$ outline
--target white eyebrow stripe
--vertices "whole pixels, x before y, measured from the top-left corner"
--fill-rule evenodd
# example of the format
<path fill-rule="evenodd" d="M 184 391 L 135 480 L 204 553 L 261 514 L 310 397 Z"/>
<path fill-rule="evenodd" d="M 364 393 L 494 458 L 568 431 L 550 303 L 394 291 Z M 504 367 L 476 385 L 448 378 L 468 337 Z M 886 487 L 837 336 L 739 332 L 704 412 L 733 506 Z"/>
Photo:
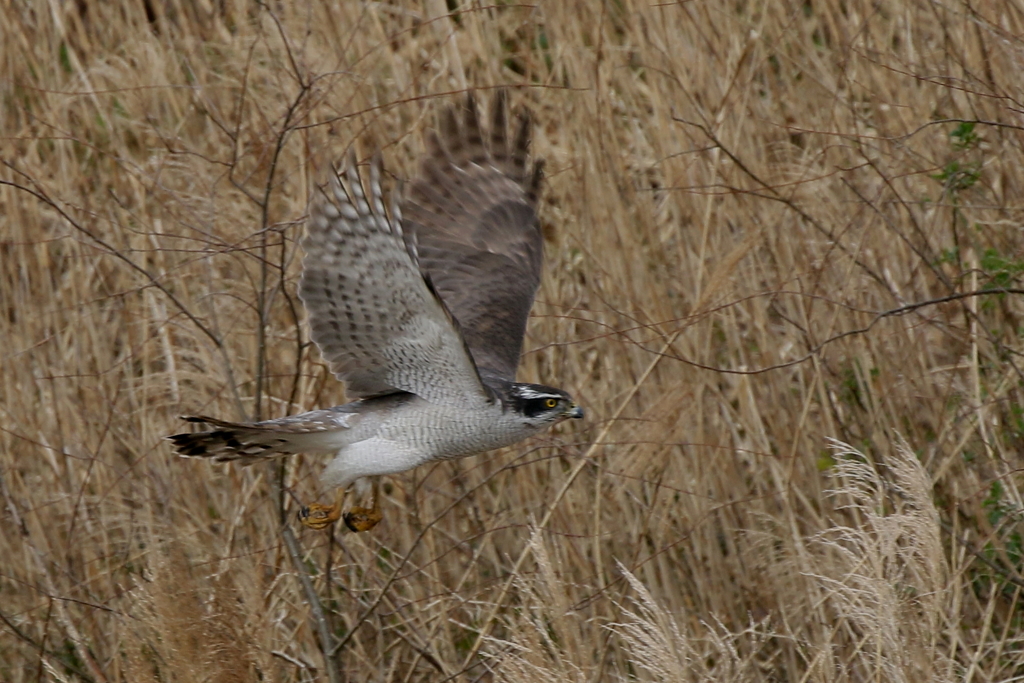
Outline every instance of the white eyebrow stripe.
<path fill-rule="evenodd" d="M 539 392 L 526 387 L 520 387 L 515 389 L 520 397 L 525 399 L 552 398 L 559 399 L 563 398 L 562 395 L 543 392 Z"/>

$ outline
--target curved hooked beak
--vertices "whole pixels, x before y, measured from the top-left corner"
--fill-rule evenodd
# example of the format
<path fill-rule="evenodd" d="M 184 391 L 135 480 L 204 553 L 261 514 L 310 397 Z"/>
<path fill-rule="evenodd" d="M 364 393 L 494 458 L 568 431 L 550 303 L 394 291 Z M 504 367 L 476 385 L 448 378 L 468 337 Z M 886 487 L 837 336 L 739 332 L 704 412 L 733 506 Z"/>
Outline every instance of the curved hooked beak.
<path fill-rule="evenodd" d="M 584 418 L 584 411 L 581 407 L 574 403 L 565 413 L 566 417 L 576 419 L 580 419 Z"/>

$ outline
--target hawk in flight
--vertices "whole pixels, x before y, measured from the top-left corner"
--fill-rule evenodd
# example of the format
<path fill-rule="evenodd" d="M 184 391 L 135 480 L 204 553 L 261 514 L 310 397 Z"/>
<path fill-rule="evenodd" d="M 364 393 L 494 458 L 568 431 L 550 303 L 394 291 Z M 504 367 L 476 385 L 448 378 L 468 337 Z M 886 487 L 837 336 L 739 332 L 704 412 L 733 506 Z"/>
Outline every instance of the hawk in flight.
<path fill-rule="evenodd" d="M 211 431 L 169 436 L 179 455 L 245 463 L 296 453 L 334 455 L 321 476 L 323 484 L 337 488 L 335 504 L 304 507 L 299 517 L 307 526 L 321 530 L 342 517 L 352 531 L 368 530 L 381 519 L 376 482 L 371 509 L 355 507 L 343 516 L 341 504 L 347 487 L 361 478 L 401 472 L 435 460 L 462 457 L 510 445 L 568 418 L 583 418 L 583 411 L 564 390 L 515 381 L 527 319 L 541 277 L 542 237 L 536 212 L 543 162 L 528 163 L 531 124 L 527 113 L 517 114 L 514 136 L 507 131 L 507 94 L 498 90 L 488 131 L 481 127 L 474 98 L 469 95 L 460 116 L 450 107 L 443 110 L 438 133 L 429 132 L 419 175 L 401 201 L 396 190 L 386 211 L 380 181 L 380 159 L 375 155 L 366 178 L 351 155 L 343 171 L 332 173 L 328 185 L 318 188 L 311 204 L 299 294 L 308 312 L 312 337 L 336 377 L 346 383 L 352 403 L 289 417 L 252 423 L 234 423 L 203 416 L 184 419 L 211 426 Z"/>

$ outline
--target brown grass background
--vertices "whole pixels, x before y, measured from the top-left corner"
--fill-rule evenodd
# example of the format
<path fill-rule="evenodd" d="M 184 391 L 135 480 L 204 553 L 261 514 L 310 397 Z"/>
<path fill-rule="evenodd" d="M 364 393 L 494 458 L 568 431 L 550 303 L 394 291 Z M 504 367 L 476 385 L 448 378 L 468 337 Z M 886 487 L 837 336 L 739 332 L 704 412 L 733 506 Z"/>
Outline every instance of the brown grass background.
<path fill-rule="evenodd" d="M 0 679 L 76 681 L 1008 681 L 1024 676 L 1021 609 L 1022 277 L 1024 270 L 1024 7 L 1016 0 L 842 0 L 702 2 L 299 2 L 83 0 L 0 4 L 0 503 Z M 505 451 L 431 466 L 385 480 L 386 521 L 368 535 L 313 533 L 295 523 L 298 504 L 324 498 L 313 457 L 246 469 L 174 458 L 162 437 L 183 427 L 175 416 L 198 412 L 234 419 L 279 416 L 345 400 L 309 341 L 296 288 L 304 211 L 318 169 L 356 143 L 361 155 L 379 147 L 394 178 L 408 178 L 438 109 L 473 87 L 485 103 L 502 84 L 537 118 L 533 150 L 549 164 L 541 215 L 546 237 L 545 276 L 530 323 L 520 378 L 563 386 L 585 405 L 589 418 Z M 290 553 L 281 520 L 298 538 Z"/>

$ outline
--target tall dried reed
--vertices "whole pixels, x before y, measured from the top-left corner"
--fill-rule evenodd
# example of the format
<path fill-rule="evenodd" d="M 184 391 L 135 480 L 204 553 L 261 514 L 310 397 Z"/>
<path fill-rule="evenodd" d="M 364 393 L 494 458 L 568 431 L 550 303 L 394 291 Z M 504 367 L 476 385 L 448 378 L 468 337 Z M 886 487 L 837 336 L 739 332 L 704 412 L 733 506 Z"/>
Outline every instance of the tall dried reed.
<path fill-rule="evenodd" d="M 483 680 L 1004 681 L 1023 676 L 1021 495 L 1024 226 L 1024 7 L 996 0 L 833 0 L 754 2 L 325 3 L 81 1 L 0 4 L 0 559 L 0 679 L 7 681 L 400 681 Z M 529 107 L 537 123 L 533 149 L 549 163 L 541 214 L 546 240 L 545 276 L 530 325 L 520 378 L 562 385 L 585 403 L 589 420 L 503 452 L 428 467 L 386 480 L 386 521 L 369 535 L 315 534 L 295 525 L 296 505 L 330 494 L 317 486 L 318 458 L 248 469 L 175 459 L 160 437 L 181 429 L 176 415 L 199 412 L 237 418 L 278 416 L 345 400 L 309 340 L 296 290 L 306 200 L 322 166 L 354 145 L 361 156 L 381 148 L 393 182 L 410 177 L 437 109 L 473 87 L 486 102 L 496 86 L 512 86 L 512 103 Z"/>

